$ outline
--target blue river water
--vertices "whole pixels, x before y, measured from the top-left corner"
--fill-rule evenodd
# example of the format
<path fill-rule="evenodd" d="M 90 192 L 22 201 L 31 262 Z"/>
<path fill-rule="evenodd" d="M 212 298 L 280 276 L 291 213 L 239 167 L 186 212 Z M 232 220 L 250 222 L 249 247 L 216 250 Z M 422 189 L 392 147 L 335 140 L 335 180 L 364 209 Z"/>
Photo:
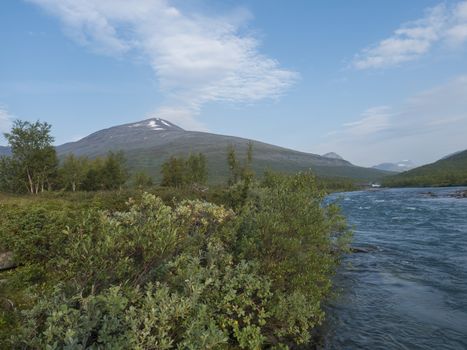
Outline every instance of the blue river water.
<path fill-rule="evenodd" d="M 327 309 L 327 321 L 323 327 L 324 341 L 323 349 L 440 349 L 467 349 L 467 200 L 448 196 L 461 188 L 425 188 L 421 189 L 389 189 L 333 194 L 328 200 L 338 200 L 347 219 L 354 229 L 353 245 L 367 251 L 346 256 L 335 280 L 339 295 L 333 299 Z"/>

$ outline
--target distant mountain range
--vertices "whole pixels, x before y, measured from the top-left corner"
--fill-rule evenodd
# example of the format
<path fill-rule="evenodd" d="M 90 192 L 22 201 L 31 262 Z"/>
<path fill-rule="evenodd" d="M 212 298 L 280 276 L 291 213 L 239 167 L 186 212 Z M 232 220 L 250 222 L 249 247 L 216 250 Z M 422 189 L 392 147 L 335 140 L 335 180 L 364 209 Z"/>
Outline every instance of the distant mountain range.
<path fill-rule="evenodd" d="M 121 125 L 98 131 L 78 141 L 64 144 L 57 147 L 59 158 L 69 153 L 91 157 L 103 156 L 110 151 L 124 151 L 131 171 L 145 171 L 156 179 L 160 179 L 160 166 L 170 156 L 186 156 L 191 153 L 203 152 L 208 160 L 210 183 L 224 182 L 229 173 L 226 160 L 228 145 L 234 146 L 240 159 L 244 158 L 250 140 L 244 138 L 192 131 L 188 131 L 164 119 L 152 118 L 138 122 Z M 326 177 L 343 177 L 363 181 L 381 181 L 384 177 L 388 183 L 393 181 L 402 185 L 459 184 L 467 177 L 467 150 L 453 154 L 432 164 L 409 170 L 414 165 L 409 161 L 402 161 L 391 166 L 376 166 L 380 168 L 366 168 L 353 165 L 334 152 L 328 153 L 323 156 L 293 150 L 257 141 L 252 141 L 254 153 L 253 168 L 259 175 L 268 169 L 286 173 L 308 170 L 312 170 L 316 175 Z M 408 170 L 394 176 L 394 170 Z"/>
<path fill-rule="evenodd" d="M 402 172 L 410 170 L 415 168 L 416 166 L 412 161 L 408 160 L 404 160 L 396 163 L 383 163 L 376 165 L 371 168 L 382 170 L 396 172 Z"/>
<path fill-rule="evenodd" d="M 384 185 L 397 187 L 406 186 L 442 186 L 467 185 L 467 150 L 463 150 L 445 157 L 433 163 L 416 168 L 400 174 L 389 177 L 383 180 Z"/>
<path fill-rule="evenodd" d="M 240 159 L 244 158 L 250 140 L 238 137 L 228 136 L 202 132 L 188 131 L 166 120 L 157 118 L 153 118 L 137 122 L 116 126 L 98 131 L 77 141 L 57 146 L 57 154 L 62 158 L 66 155 L 72 153 L 78 156 L 96 157 L 105 155 L 110 151 L 124 151 L 131 172 L 144 171 L 156 179 L 160 179 L 160 168 L 162 163 L 171 156 L 177 156 L 200 152 L 204 153 L 207 159 L 209 174 L 209 182 L 214 183 L 225 181 L 229 173 L 226 159 L 228 146 L 232 145 L 237 149 L 237 154 Z M 301 152 L 257 141 L 251 141 L 253 145 L 253 168 L 259 175 L 268 169 L 286 173 L 291 173 L 311 169 L 316 175 L 326 177 L 341 177 L 364 181 L 376 181 L 392 173 L 381 170 L 356 166 L 334 153 L 330 153 L 324 156 Z M 6 147 L 0 147 L 0 154 L 8 155 L 10 149 Z"/>
<path fill-rule="evenodd" d="M 0 147 L 0 157 L 3 156 L 9 156 L 11 153 L 11 151 L 9 147 L 1 146 Z"/>
<path fill-rule="evenodd" d="M 202 152 L 207 157 L 210 183 L 224 182 L 229 173 L 226 160 L 227 156 L 227 148 L 230 144 L 235 147 L 240 160 L 244 159 L 249 142 L 253 143 L 254 154 L 253 168 L 259 175 L 268 169 L 285 173 L 294 173 L 300 171 L 312 170 L 317 176 L 346 178 L 362 181 L 381 181 L 388 186 L 425 186 L 448 185 L 467 185 L 467 150 L 456 152 L 430 164 L 415 168 L 413 162 L 405 160 L 397 163 L 383 163 L 370 168 L 355 166 L 334 152 L 327 153 L 321 156 L 316 154 L 301 152 L 261 142 L 238 137 L 221 135 L 203 132 L 188 131 L 164 119 L 152 118 L 138 122 L 116 126 L 98 131 L 77 141 L 64 144 L 56 147 L 58 156 L 62 158 L 71 153 L 92 158 L 105 155 L 110 151 L 124 151 L 131 172 L 144 171 L 156 179 L 160 179 L 160 166 L 169 156 L 186 156 L 192 153 Z M 8 147 L 0 146 L 0 156 L 7 156 L 12 153 Z"/>

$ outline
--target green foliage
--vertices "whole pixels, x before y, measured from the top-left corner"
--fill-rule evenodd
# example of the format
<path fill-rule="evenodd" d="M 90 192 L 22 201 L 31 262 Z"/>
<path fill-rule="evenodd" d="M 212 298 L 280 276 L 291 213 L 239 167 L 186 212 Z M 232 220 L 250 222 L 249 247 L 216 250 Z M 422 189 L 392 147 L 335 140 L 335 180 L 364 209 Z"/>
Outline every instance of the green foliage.
<path fill-rule="evenodd" d="M 12 156 L 0 158 L 0 191 L 14 193 L 28 192 L 32 194 L 37 194 L 60 186 L 64 189 L 73 191 L 82 190 L 91 191 L 120 189 L 128 178 L 128 173 L 125 165 L 126 161 L 123 152 L 109 152 L 105 159 L 98 158 L 91 161 L 85 157 L 75 157 L 72 153 L 67 156 L 59 168 L 55 149 L 52 144 L 54 139 L 50 134 L 51 125 L 37 121 L 33 123 L 17 120 L 14 124 L 10 133 L 6 133 L 5 137 L 11 146 Z"/>
<path fill-rule="evenodd" d="M 8 284 L 15 287 L 16 291 L 5 291 L 5 297 L 14 301 L 15 311 L 5 313 L 0 322 L 11 322 L 7 332 L 0 335 L 5 340 L 0 346 L 27 349 L 90 348 L 105 349 L 257 349 L 309 342 L 309 332 L 323 320 L 322 304 L 331 289 L 331 277 L 346 239 L 346 226 L 336 207 L 323 205 L 323 194 L 312 175 L 302 174 L 290 177 L 269 174 L 261 184 L 252 181 L 245 188 L 244 181 L 228 189 L 216 189 L 214 194 L 198 193 L 226 206 L 195 199 L 173 201 L 174 194 L 183 198 L 196 197 L 198 192 L 168 188 L 153 189 L 167 198 L 167 202 L 152 194 L 136 192 L 126 205 L 122 206 L 118 192 L 103 194 L 69 193 L 62 199 L 58 197 L 23 203 L 14 199 L 6 201 L 0 211 L 0 249 L 13 251 L 21 266 L 8 274 Z"/>
<path fill-rule="evenodd" d="M 105 158 L 97 158 L 91 161 L 89 160 L 84 160 L 86 167 L 86 174 L 83 176 L 81 189 L 86 191 L 109 190 L 121 189 L 129 177 L 126 167 L 126 161 L 123 152 L 109 152 Z"/>
<path fill-rule="evenodd" d="M 103 189 L 110 190 L 117 189 L 121 188 L 128 178 L 128 173 L 125 167 L 125 162 L 126 162 L 123 151 L 117 152 L 109 152 L 106 158 L 105 158 L 103 166 L 101 170 L 102 172 L 102 185 Z"/>
<path fill-rule="evenodd" d="M 76 157 L 72 154 L 69 154 L 64 160 L 62 165 L 60 169 L 60 177 L 65 189 L 71 190 L 74 192 L 80 190 L 87 173 L 89 171 L 90 161 L 85 157 Z"/>
<path fill-rule="evenodd" d="M 227 149 L 227 161 L 230 173 L 229 184 L 237 183 L 239 178 L 239 162 L 238 162 L 236 154 L 235 149 L 232 145 L 229 145 Z"/>
<path fill-rule="evenodd" d="M 187 174 L 185 165 L 185 161 L 182 157 L 178 158 L 173 156 L 169 158 L 166 162 L 163 163 L 161 170 L 163 178 L 161 184 L 163 186 L 180 187 L 184 186 L 187 182 L 186 178 Z"/>
<path fill-rule="evenodd" d="M 14 192 L 22 192 L 26 186 L 28 192 L 32 194 L 36 194 L 52 187 L 53 179 L 56 175 L 58 162 L 55 149 L 51 143 L 55 140 L 50 134 L 51 124 L 38 122 L 32 123 L 26 121 L 16 120 L 10 132 L 3 134 L 11 147 L 12 156 L 10 161 L 2 160 L 0 173 L 3 173 L 0 179 L 3 183 L 1 187 L 8 188 Z M 11 171 L 10 179 L 4 174 Z"/>
<path fill-rule="evenodd" d="M 25 184 L 22 178 L 21 171 L 20 167 L 18 162 L 14 160 L 10 157 L 0 157 L 0 192 L 15 193 L 21 193 L 25 192 L 29 189 Z"/>
<path fill-rule="evenodd" d="M 182 157 L 170 157 L 167 161 L 162 164 L 161 172 L 163 177 L 161 184 L 163 186 L 168 186 L 180 188 L 188 185 L 199 184 L 206 184 L 207 178 L 206 157 L 200 153 L 198 154 L 191 154 L 187 160 Z"/>
<path fill-rule="evenodd" d="M 227 147 L 227 161 L 230 173 L 230 176 L 228 181 L 229 185 L 235 184 L 241 181 L 249 183 L 254 177 L 254 171 L 252 170 L 253 152 L 253 142 L 249 141 L 245 160 L 243 164 L 238 160 L 235 149 L 232 144 Z"/>
<path fill-rule="evenodd" d="M 151 177 L 146 173 L 141 171 L 142 172 L 137 172 L 133 177 L 133 186 L 136 188 L 141 189 L 148 188 L 153 186 L 153 181 Z"/>
<path fill-rule="evenodd" d="M 188 172 L 187 176 L 187 180 L 188 184 L 206 184 L 207 178 L 206 157 L 201 153 L 197 154 L 190 154 L 189 158 L 187 159 L 186 166 Z"/>
<path fill-rule="evenodd" d="M 298 343 L 309 341 L 309 330 L 321 322 L 324 316 L 321 306 L 324 297 L 329 293 L 331 286 L 330 276 L 333 272 L 338 256 L 331 252 L 343 247 L 348 239 L 344 222 L 335 206 L 323 207 L 324 192 L 319 190 L 315 179 L 312 175 L 304 173 L 289 177 L 279 176 L 269 172 L 263 182 L 263 186 L 243 209 L 238 230 L 237 247 L 239 256 L 246 260 L 259 261 L 261 274 L 270 277 L 274 293 L 271 311 L 273 322 L 276 326 L 274 335 Z"/>
<path fill-rule="evenodd" d="M 344 178 L 333 178 L 327 177 L 325 178 L 321 177 L 317 178 L 318 186 L 323 189 L 328 193 L 335 192 L 342 192 L 353 191 L 358 188 L 354 181 Z"/>

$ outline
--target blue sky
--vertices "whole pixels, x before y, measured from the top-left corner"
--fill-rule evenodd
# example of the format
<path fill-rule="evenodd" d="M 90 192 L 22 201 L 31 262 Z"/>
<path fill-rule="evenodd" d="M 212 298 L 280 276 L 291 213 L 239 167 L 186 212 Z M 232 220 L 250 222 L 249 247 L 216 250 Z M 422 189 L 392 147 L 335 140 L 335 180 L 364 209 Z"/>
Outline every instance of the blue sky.
<path fill-rule="evenodd" d="M 165 118 L 185 128 L 246 137 L 312 153 L 336 152 L 356 164 L 370 166 L 380 162 L 407 159 L 423 164 L 467 147 L 467 1 L 397 0 L 274 0 L 219 1 L 209 0 L 99 0 L 1 0 L 0 8 L 0 131 L 7 131 L 13 118 L 51 122 L 57 144 L 81 138 L 99 129 L 155 116 Z"/>

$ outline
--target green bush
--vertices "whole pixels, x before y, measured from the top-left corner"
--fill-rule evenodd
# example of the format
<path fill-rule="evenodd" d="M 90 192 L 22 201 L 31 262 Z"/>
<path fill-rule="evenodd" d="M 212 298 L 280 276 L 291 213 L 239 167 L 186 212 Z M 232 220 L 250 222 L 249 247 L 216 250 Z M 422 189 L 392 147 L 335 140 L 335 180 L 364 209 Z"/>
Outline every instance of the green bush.
<path fill-rule="evenodd" d="M 263 184 L 251 201 L 244 206 L 238 221 L 236 248 L 238 256 L 243 259 L 258 261 L 261 274 L 269 277 L 272 284 L 273 296 L 270 310 L 272 318 L 271 322 L 275 325 L 274 336 L 279 341 L 287 340 L 297 344 L 309 341 L 309 330 L 322 322 L 324 315 L 321 306 L 331 287 L 330 277 L 333 273 L 338 261 L 339 256 L 332 252 L 344 248 L 349 238 L 344 221 L 335 206 L 323 206 L 324 192 L 318 188 L 315 178 L 308 174 L 300 174 L 290 177 L 268 174 L 265 178 Z"/>
<path fill-rule="evenodd" d="M 319 190 L 314 178 L 308 174 L 286 177 L 269 174 L 262 183 L 240 183 L 227 190 L 216 190 L 216 194 L 202 194 L 227 203 L 228 207 L 199 200 L 185 200 L 168 203 L 153 194 L 143 193 L 129 200 L 124 210 L 101 210 L 103 204 L 94 196 L 83 201 L 71 201 L 68 207 L 13 208 L 0 225 L 7 240 L 5 247 L 13 250 L 23 264 L 9 278 L 23 283 L 22 295 L 27 296 L 27 302 L 17 307 L 14 317 L 16 327 L 9 327 L 9 336 L 0 346 L 27 349 L 83 349 L 259 349 L 267 347 L 281 347 L 308 342 L 310 331 L 324 319 L 322 304 L 331 289 L 331 276 L 338 262 L 338 251 L 344 248 L 347 237 L 345 224 L 336 207 L 323 206 L 324 193 Z M 40 278 L 34 281 L 35 272 L 30 267 L 38 269 Z"/>

